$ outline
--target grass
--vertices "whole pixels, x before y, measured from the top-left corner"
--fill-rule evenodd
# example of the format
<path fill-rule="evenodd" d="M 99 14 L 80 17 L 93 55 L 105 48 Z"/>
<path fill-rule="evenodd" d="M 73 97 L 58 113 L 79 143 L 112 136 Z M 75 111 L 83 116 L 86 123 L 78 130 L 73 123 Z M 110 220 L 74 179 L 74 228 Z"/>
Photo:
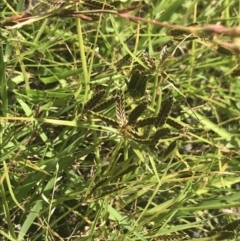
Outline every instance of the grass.
<path fill-rule="evenodd" d="M 0 112 L 1 126 L 0 191 L 1 195 L 0 212 L 1 219 L 0 240 L 193 240 L 239 240 L 239 182 L 240 119 L 238 57 L 236 50 L 226 49 L 225 43 L 230 40 L 237 45 L 237 38 L 204 31 L 196 33 L 195 29 L 220 22 L 227 27 L 239 26 L 240 1 L 207 1 L 163 1 L 148 1 L 107 2 L 112 6 L 126 11 L 109 14 L 88 15 L 88 9 L 79 4 L 79 9 L 86 11 L 81 15 L 76 15 L 67 4 L 69 11 L 63 13 L 58 8 L 40 16 L 33 16 L 28 20 L 15 23 L 10 17 L 21 11 L 24 1 L 1 2 L 0 63 L 1 108 Z M 177 23 L 183 30 L 157 26 L 156 22 Z M 184 27 L 195 22 L 199 25 L 189 27 L 193 35 L 183 32 Z M 138 21 L 127 20 L 126 13 L 143 19 Z M 91 11 L 99 6 L 92 0 Z M 143 5 L 128 12 L 129 6 Z M 146 23 L 147 18 L 157 21 Z"/>

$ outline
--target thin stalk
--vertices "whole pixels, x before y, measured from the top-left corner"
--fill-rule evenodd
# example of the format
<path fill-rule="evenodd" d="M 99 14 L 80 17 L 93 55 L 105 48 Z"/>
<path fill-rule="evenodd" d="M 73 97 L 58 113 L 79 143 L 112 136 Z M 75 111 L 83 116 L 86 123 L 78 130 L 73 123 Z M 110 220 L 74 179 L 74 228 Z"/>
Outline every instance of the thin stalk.
<path fill-rule="evenodd" d="M 162 93 L 161 88 L 159 92 L 159 97 L 157 103 L 156 102 L 156 107 L 154 108 L 155 110 L 155 114 L 156 116 L 159 112 L 161 107 L 162 99 Z"/>
<path fill-rule="evenodd" d="M 94 44 L 92 50 L 93 48 L 92 54 L 90 59 L 89 72 L 89 76 L 92 71 L 93 62 L 94 58 L 95 52 L 96 47 L 99 34 L 101 25 L 102 16 L 101 14 L 99 21 L 96 33 Z M 97 147 L 96 145 L 95 152 L 95 156 L 97 164 L 99 165 L 101 164 L 100 155 L 99 144 Z M 97 131 L 96 132 L 94 129 L 93 134 L 94 143 L 98 143 L 99 142 L 98 138 Z M 93 120 L 91 120 L 91 124 L 95 124 Z"/>
<path fill-rule="evenodd" d="M 85 52 L 85 48 L 83 40 L 83 35 L 82 31 L 81 22 L 79 18 L 76 19 L 77 31 L 77 35 L 79 44 L 81 60 L 83 72 L 84 82 L 85 86 L 84 103 L 86 103 L 89 94 L 90 88 L 89 81 L 90 83 L 90 75 L 88 72 L 86 59 Z M 81 85 L 79 82 L 79 88 L 76 93 L 75 96 L 76 99 L 80 93 L 81 89 Z"/>
<path fill-rule="evenodd" d="M 225 14 L 225 19 L 229 20 L 230 18 L 230 7 L 229 9 L 230 4 L 229 0 L 225 0 L 224 2 L 224 6 L 225 12 L 224 10 Z M 227 21 L 227 26 L 229 26 L 229 24 Z"/>
<path fill-rule="evenodd" d="M 30 89 L 29 78 L 29 77 L 26 70 L 25 65 L 23 61 L 23 59 L 21 55 L 20 49 L 19 48 L 18 43 L 16 40 L 15 46 L 16 52 L 17 57 L 18 55 L 18 61 L 20 65 L 20 66 L 23 76 L 25 82 L 26 90 L 29 90 Z"/>
<path fill-rule="evenodd" d="M 33 42 L 34 43 L 36 44 L 36 42 L 37 44 L 41 36 L 44 32 L 46 28 L 48 23 L 49 23 L 48 19 L 45 19 L 43 22 L 42 26 L 41 27 L 37 33 L 37 34 Z"/>
<path fill-rule="evenodd" d="M 5 3 L 11 11 L 15 14 L 16 14 L 22 11 L 24 3 L 24 0 L 19 0 L 18 2 L 16 11 L 10 6 L 6 0 L 4 0 Z M 13 46 L 10 41 L 9 43 L 6 44 L 5 51 L 5 59 L 6 63 L 12 56 Z M 11 32 L 9 30 L 9 34 L 8 38 L 10 39 L 13 39 L 15 37 L 18 30 L 17 29 L 13 29 Z"/>
<path fill-rule="evenodd" d="M 95 152 L 95 157 L 98 165 L 102 164 L 101 163 L 100 157 L 100 153 L 99 146 L 101 145 L 97 145 L 94 152 Z M 93 130 L 93 136 L 94 144 L 99 142 L 99 135 L 97 135 L 97 131 L 95 130 Z M 91 119 L 91 124 L 95 125 L 94 121 L 92 120 Z"/>
<path fill-rule="evenodd" d="M 6 193 L 4 187 L 5 186 L 1 183 L 0 185 L 1 199 L 4 211 L 4 215 L 6 220 L 7 226 L 8 224 L 8 229 L 12 237 L 14 237 L 16 240 L 16 236 L 15 234 L 13 225 L 11 219 L 10 210 L 9 212 L 8 202 L 6 198 Z M 8 171 L 7 168 L 5 168 L 4 171 L 6 172 Z M 4 166 L 6 167 L 6 165 Z"/>
<path fill-rule="evenodd" d="M 7 84 L 5 74 L 5 63 L 4 61 L 3 50 L 1 46 L 0 51 L 0 82 L 1 90 L 0 97 L 1 95 L 2 104 L 3 116 L 7 116 L 8 109 L 8 105 L 7 90 Z"/>
<path fill-rule="evenodd" d="M 157 73 L 155 76 L 153 90 L 151 102 L 151 106 L 153 109 L 155 104 L 157 92 L 159 83 L 159 77 Z"/>
<path fill-rule="evenodd" d="M 190 68 L 189 81 L 189 85 L 191 85 L 192 77 L 194 72 L 195 60 L 195 56 L 196 44 L 194 40 L 192 43 L 191 55 L 190 66 L 191 66 Z M 197 1 L 194 5 L 193 20 L 193 22 L 197 22 Z"/>
<path fill-rule="evenodd" d="M 124 138 L 124 161 L 127 161 L 128 159 L 128 140 L 125 136 Z"/>
<path fill-rule="evenodd" d="M 238 14 L 239 16 L 240 12 L 240 0 L 239 1 Z M 239 22 L 239 26 L 240 24 L 240 18 L 238 18 Z"/>

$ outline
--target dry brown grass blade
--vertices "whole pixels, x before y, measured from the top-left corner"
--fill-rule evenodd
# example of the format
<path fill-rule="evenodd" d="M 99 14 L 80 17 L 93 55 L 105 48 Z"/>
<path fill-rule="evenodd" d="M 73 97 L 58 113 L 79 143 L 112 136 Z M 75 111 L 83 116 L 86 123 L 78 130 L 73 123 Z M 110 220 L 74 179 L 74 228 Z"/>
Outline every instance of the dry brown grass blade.
<path fill-rule="evenodd" d="M 23 22 L 29 19 L 30 17 L 31 19 L 31 15 L 28 13 L 23 13 L 19 15 L 11 16 L 5 19 L 4 21 L 0 22 L 0 26 L 13 25 L 18 23 Z"/>

